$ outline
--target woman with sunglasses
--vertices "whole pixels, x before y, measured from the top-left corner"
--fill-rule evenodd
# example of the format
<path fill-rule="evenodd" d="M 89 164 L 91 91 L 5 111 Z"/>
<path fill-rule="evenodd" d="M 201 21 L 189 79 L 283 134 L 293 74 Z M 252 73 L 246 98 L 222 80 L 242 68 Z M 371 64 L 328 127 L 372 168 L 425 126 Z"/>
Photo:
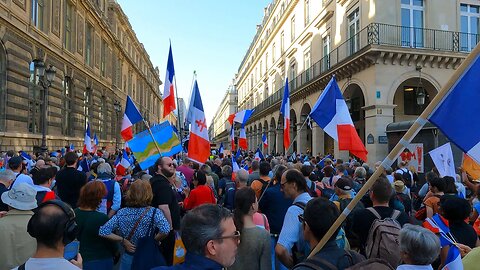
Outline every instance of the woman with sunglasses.
<path fill-rule="evenodd" d="M 266 230 L 256 226 L 253 220 L 253 216 L 258 210 L 258 203 L 253 189 L 249 187 L 245 187 L 236 191 L 235 198 L 234 223 L 241 234 L 237 256 L 234 264 L 228 269 L 231 270 L 243 269 L 254 270 L 271 270 L 272 268 L 271 255 L 270 257 L 271 246 L 270 235 Z"/>
<path fill-rule="evenodd" d="M 184 210 L 190 210 L 200 205 L 208 203 L 215 204 L 216 200 L 213 191 L 210 186 L 206 185 L 206 174 L 203 172 L 198 170 L 194 172 L 192 181 L 194 186 L 194 189 L 190 191 L 188 188 L 184 190 L 185 195 L 184 206 Z"/>

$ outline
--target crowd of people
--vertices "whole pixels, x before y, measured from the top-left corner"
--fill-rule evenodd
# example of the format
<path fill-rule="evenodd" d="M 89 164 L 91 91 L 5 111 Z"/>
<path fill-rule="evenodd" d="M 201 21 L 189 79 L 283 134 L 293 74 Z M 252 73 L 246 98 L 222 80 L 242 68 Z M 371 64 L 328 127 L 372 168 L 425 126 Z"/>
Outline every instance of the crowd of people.
<path fill-rule="evenodd" d="M 456 178 L 448 176 L 441 177 L 435 168 L 421 176 L 404 161 L 395 168 L 387 168 L 355 206 L 346 208 L 382 163 L 378 162 L 371 167 L 352 158 L 347 161 L 320 156 L 297 155 L 289 156 L 268 156 L 260 161 L 251 151 L 235 157 L 213 156 L 202 165 L 180 156 L 159 158 L 153 166 L 144 170 L 135 162 L 125 171 L 116 170 L 117 153 L 99 150 L 95 155 L 70 152 L 36 156 L 10 151 L 4 154 L 0 174 L 0 244 L 0 269 L 237 269 L 261 270 L 292 269 L 441 269 L 449 263 L 454 249 L 460 251 L 464 269 L 475 269 L 480 257 L 480 194 L 479 183 L 460 169 Z M 311 253 L 332 227 L 342 212 L 348 215 L 316 255 Z"/>

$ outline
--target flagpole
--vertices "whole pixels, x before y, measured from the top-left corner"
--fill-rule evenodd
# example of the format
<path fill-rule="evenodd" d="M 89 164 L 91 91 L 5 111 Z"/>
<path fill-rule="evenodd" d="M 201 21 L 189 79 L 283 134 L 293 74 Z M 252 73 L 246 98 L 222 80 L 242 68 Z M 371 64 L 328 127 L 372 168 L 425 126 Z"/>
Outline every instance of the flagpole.
<path fill-rule="evenodd" d="M 143 121 L 146 126 L 153 141 L 158 152 L 160 156 L 161 158 L 162 156 L 162 154 L 158 145 L 155 139 L 151 130 L 148 122 L 144 119 L 143 120 Z"/>
<path fill-rule="evenodd" d="M 288 152 L 293 145 L 293 144 L 296 140 L 298 135 L 298 133 L 297 133 L 290 144 L 285 153 L 287 156 L 288 154 Z M 297 132 L 302 130 L 307 121 L 308 121 L 309 117 L 310 116 L 308 116 L 301 126 L 299 131 L 298 129 Z"/>
<path fill-rule="evenodd" d="M 315 254 L 321 250 L 337 229 L 344 221 L 348 215 L 354 208 L 360 200 L 373 185 L 384 171 L 387 168 L 391 167 L 391 166 L 408 144 L 410 144 L 413 139 L 428 121 L 427 119 L 448 94 L 459 78 L 472 63 L 475 58 L 480 55 L 480 45 L 477 45 L 462 63 L 447 82 L 441 89 L 431 102 L 408 130 L 404 136 L 400 140 L 393 149 L 382 162 L 378 168 L 343 211 L 334 223 L 312 251 L 307 258 L 312 258 Z"/>
<path fill-rule="evenodd" d="M 177 76 L 174 76 L 175 84 L 175 92 L 177 104 L 177 121 L 179 129 L 180 144 L 182 144 L 182 129 L 182 125 L 180 121 L 180 113 L 179 102 L 178 89 L 178 85 L 176 79 Z M 171 47 L 171 40 L 169 40 L 170 42 L 170 49 Z M 182 148 L 182 154 L 183 152 L 183 145 Z M 185 112 L 182 113 L 185 114 Z"/>

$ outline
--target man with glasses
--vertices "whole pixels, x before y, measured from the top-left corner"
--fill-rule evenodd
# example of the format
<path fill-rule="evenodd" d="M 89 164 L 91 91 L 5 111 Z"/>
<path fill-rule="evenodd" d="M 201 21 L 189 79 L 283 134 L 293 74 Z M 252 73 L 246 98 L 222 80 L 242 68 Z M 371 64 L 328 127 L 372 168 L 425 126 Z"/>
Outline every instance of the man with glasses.
<path fill-rule="evenodd" d="M 161 251 L 165 258 L 168 265 L 172 265 L 175 240 L 175 231 L 180 230 L 180 207 L 179 207 L 176 195 L 176 187 L 170 183 L 169 179 L 175 175 L 175 168 L 172 159 L 168 157 L 161 157 L 156 162 L 154 166 L 156 170 L 156 174 L 149 180 L 152 187 L 153 195 L 152 206 L 157 207 L 163 212 L 168 222 L 169 222 L 171 231 L 161 243 Z"/>
<path fill-rule="evenodd" d="M 220 270 L 226 267 L 230 267 L 235 261 L 238 245 L 240 241 L 240 232 L 236 230 L 231 212 L 227 209 L 214 204 L 205 204 L 193 209 L 184 216 L 182 223 L 181 236 L 187 252 L 184 263 L 170 267 L 159 267 L 152 269 L 155 270 L 169 269 L 176 270 L 193 269 L 198 270 L 206 269 L 211 270 Z"/>
<path fill-rule="evenodd" d="M 306 181 L 301 172 L 295 169 L 289 169 L 283 173 L 280 183 L 281 190 L 286 198 L 293 200 L 293 205 L 289 207 L 285 216 L 283 225 L 275 248 L 275 252 L 282 264 L 289 268 L 293 267 L 296 263 L 302 261 L 306 255 L 310 252 L 310 248 L 308 244 L 303 238 L 302 229 L 302 225 L 298 220 L 298 215 L 303 213 L 303 210 L 305 206 L 312 198 L 307 191 L 308 190 Z"/>

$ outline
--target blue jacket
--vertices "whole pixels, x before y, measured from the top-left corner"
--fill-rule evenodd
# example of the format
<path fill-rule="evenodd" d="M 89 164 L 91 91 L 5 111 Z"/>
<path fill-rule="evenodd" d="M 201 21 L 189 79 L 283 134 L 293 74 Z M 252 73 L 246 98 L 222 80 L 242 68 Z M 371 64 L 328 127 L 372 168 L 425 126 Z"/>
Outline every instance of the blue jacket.
<path fill-rule="evenodd" d="M 184 263 L 173 266 L 162 266 L 151 269 L 154 270 L 219 270 L 223 269 L 223 266 L 216 262 L 203 256 L 202 256 L 187 252 Z"/>

